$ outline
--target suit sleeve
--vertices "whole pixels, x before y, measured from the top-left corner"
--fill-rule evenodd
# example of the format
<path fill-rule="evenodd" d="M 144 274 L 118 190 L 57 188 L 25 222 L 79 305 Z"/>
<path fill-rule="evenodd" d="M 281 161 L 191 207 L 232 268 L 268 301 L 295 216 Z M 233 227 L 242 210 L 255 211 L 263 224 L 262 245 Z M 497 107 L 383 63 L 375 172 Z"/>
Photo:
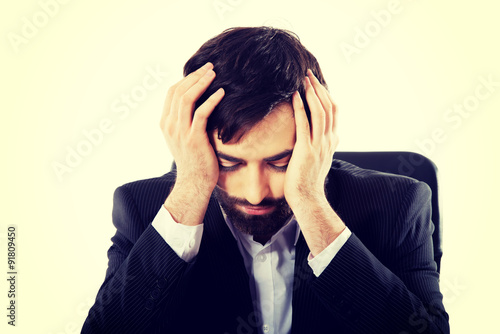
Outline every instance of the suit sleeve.
<path fill-rule="evenodd" d="M 115 191 L 113 213 L 113 222 L 117 229 L 116 235 L 111 239 L 113 243 L 108 252 L 109 261 L 105 280 L 97 295 L 95 303 L 90 310 L 87 318 L 83 326 L 82 333 L 148 333 L 147 325 L 155 323 L 161 308 L 170 302 L 176 286 L 180 280 L 188 265 L 185 261 L 179 258 L 150 223 L 142 222 L 135 202 L 126 186 L 122 186 Z"/>
<path fill-rule="evenodd" d="M 391 237 L 387 244 L 382 246 L 390 249 L 394 263 L 390 265 L 391 270 L 383 264 L 369 251 L 355 234 L 351 236 L 319 277 L 313 278 L 312 287 L 321 301 L 335 317 L 341 319 L 353 333 L 449 333 L 448 317 L 442 302 L 442 295 L 439 290 L 439 277 L 433 257 L 432 235 L 433 227 L 431 219 L 430 190 L 426 184 L 419 182 L 409 186 L 400 208 L 396 224 L 386 231 Z"/>

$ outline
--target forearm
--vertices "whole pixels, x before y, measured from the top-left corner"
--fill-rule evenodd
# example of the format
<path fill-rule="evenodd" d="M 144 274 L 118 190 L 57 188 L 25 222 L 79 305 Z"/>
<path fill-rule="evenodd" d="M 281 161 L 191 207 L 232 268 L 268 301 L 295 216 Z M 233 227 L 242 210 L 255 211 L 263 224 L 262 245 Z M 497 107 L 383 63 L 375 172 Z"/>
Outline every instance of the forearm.
<path fill-rule="evenodd" d="M 189 226 L 193 226 L 201 224 L 207 209 L 213 187 L 211 188 L 205 187 L 201 182 L 193 183 L 184 182 L 177 180 L 176 184 L 165 201 L 164 206 L 170 213 L 173 219 L 178 223 Z"/>
<path fill-rule="evenodd" d="M 292 209 L 299 224 L 302 232 L 312 255 L 315 256 L 319 254 L 339 236 L 346 227 L 344 223 L 331 207 L 325 196 L 318 196 L 315 198 L 305 198 L 298 201 L 293 205 Z"/>

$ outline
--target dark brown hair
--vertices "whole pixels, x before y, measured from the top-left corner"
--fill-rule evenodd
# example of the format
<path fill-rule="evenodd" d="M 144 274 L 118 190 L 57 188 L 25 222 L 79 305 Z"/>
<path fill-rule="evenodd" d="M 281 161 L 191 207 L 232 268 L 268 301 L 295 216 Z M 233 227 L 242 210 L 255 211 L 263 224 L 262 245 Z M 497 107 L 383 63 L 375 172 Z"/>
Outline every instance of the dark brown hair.
<path fill-rule="evenodd" d="M 316 58 L 301 44 L 299 39 L 294 33 L 280 29 L 268 27 L 238 27 L 229 29 L 207 41 L 201 47 L 187 62 L 184 67 L 185 76 L 199 68 L 209 61 L 213 63 L 216 77 L 211 85 L 197 102 L 196 108 L 200 105 L 212 94 L 222 86 L 225 91 L 225 96 L 213 112 L 208 121 L 207 132 L 218 130 L 218 137 L 225 143 L 231 140 L 237 134 L 236 140 L 260 121 L 278 104 L 284 102 L 291 102 L 291 95 L 298 90 L 304 102 L 308 118 L 310 114 L 305 98 L 304 81 L 307 69 L 311 69 L 322 84 L 327 86 Z"/>

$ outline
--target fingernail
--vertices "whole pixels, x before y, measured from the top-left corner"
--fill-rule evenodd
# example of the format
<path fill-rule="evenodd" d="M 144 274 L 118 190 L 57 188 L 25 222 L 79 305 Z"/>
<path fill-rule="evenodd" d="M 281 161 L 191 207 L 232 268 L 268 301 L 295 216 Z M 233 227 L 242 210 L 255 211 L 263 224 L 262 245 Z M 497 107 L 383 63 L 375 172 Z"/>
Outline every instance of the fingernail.
<path fill-rule="evenodd" d="M 213 70 L 209 69 L 205 74 L 205 76 L 210 77 L 214 75 L 215 73 Z"/>
<path fill-rule="evenodd" d="M 213 68 L 213 64 L 211 62 L 207 62 L 202 68 L 208 70 Z"/>
<path fill-rule="evenodd" d="M 301 97 L 300 98 L 300 94 L 297 90 L 294 94 L 295 95 L 294 97 L 298 103 L 302 106 L 303 104 Z"/>
<path fill-rule="evenodd" d="M 214 95 L 219 96 L 224 94 L 224 90 L 222 87 L 218 89 L 214 94 Z"/>

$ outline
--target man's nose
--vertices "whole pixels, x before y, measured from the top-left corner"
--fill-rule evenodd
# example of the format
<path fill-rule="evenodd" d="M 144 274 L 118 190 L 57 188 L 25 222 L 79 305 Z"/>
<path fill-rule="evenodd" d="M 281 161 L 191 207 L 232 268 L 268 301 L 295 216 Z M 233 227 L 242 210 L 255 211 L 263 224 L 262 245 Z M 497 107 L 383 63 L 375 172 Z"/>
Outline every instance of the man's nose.
<path fill-rule="evenodd" d="M 247 175 L 245 175 L 245 197 L 247 201 L 253 205 L 257 205 L 262 202 L 262 200 L 268 196 L 270 192 L 269 185 L 266 174 L 259 166 L 254 168 L 249 168 Z"/>

